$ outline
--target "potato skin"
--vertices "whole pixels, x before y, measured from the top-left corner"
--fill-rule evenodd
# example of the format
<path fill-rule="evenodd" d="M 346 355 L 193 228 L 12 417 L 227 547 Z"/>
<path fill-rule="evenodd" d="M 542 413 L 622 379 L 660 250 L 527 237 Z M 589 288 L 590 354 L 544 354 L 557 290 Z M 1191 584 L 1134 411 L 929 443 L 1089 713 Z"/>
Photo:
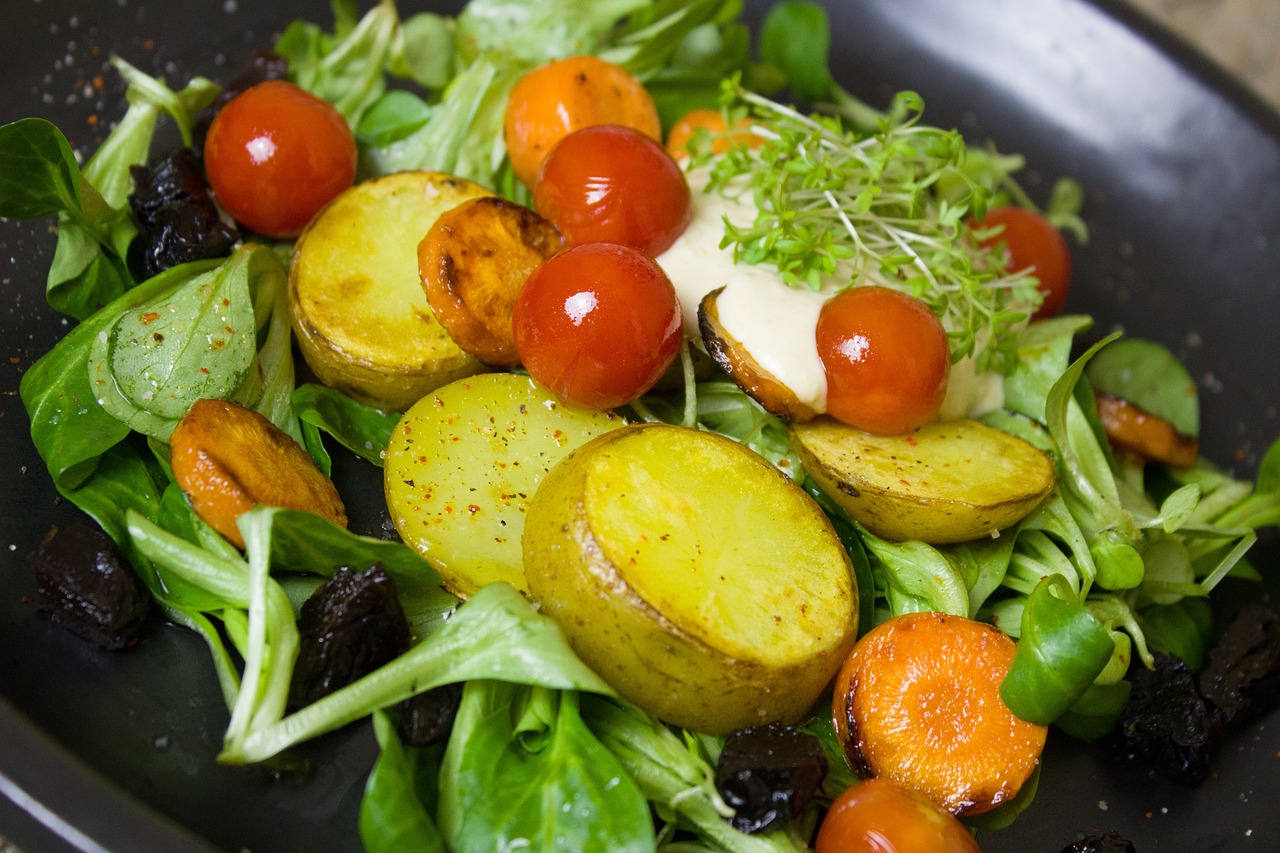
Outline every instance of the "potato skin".
<path fill-rule="evenodd" d="M 482 371 L 483 364 L 456 344 L 435 317 L 422 289 L 417 266 L 417 246 L 440 214 L 469 199 L 493 194 L 477 184 L 436 172 L 401 172 L 358 184 L 337 197 L 312 220 L 297 241 L 289 274 L 289 304 L 294 331 L 306 362 L 322 382 L 372 406 L 403 411 L 428 392 L 452 380 Z"/>
<path fill-rule="evenodd" d="M 825 516 L 802 490 L 749 449 L 718 435 L 659 424 L 645 424 L 606 433 L 571 454 L 544 479 L 529 509 L 524 538 L 525 571 L 533 597 L 560 625 L 577 653 L 624 696 L 662 720 L 714 734 L 772 721 L 797 722 L 824 692 L 855 640 L 858 595 L 848 558 Z M 627 519 L 628 492 L 674 522 L 669 526 L 655 525 L 641 509 Z M 668 486 L 655 485 L 652 471 L 666 472 Z"/>
<path fill-rule="evenodd" d="M 990 535 L 1023 519 L 1052 491 L 1056 475 L 1050 457 L 1021 439 L 977 421 L 963 419 L 933 423 L 901 436 L 876 436 L 824 416 L 806 424 L 794 424 L 789 433 L 806 471 L 835 502 L 875 535 L 893 541 L 919 540 L 935 544 L 960 542 Z"/>

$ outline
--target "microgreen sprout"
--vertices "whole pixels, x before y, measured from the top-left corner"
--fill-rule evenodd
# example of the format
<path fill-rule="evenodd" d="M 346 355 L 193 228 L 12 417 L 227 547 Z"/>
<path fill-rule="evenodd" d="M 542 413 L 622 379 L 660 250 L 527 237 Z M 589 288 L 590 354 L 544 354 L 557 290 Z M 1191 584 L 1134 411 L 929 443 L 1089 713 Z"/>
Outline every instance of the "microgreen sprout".
<path fill-rule="evenodd" d="M 751 134 L 763 140 L 758 145 L 732 144 L 725 153 L 712 157 L 709 146 L 698 146 L 691 165 L 709 168 L 708 192 L 751 195 L 757 212 L 753 223 L 741 228 L 726 221 L 722 249 L 731 247 L 738 263 L 775 265 L 788 285 L 815 289 L 873 283 L 903 291 L 924 301 L 939 318 L 949 334 L 953 360 L 973 355 L 979 370 L 1010 371 L 1016 359 L 1011 335 L 1040 303 L 1035 278 L 1025 272 L 1006 273 L 996 249 L 980 247 L 968 223 L 983 216 L 993 191 L 966 173 L 965 161 L 969 151 L 960 133 L 920 124 L 923 103 L 916 93 L 901 93 L 893 114 L 902 120 L 883 119 L 872 133 L 849 130 L 837 118 L 806 114 L 744 89 L 737 80 L 725 84 L 725 108 L 730 127 L 745 117 Z M 741 127 L 728 138 L 741 141 Z"/>

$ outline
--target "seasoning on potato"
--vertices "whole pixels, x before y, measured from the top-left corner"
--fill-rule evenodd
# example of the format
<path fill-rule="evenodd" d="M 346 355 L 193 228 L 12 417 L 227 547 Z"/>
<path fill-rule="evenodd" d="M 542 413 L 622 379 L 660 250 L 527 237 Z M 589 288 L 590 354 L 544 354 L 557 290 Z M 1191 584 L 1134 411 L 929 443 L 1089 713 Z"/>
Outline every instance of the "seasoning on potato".
<path fill-rule="evenodd" d="M 745 446 L 713 433 L 662 424 L 645 424 L 607 432 L 568 456 L 546 476 L 529 506 L 524 532 L 524 570 L 533 597 L 561 627 L 578 655 L 630 701 L 664 721 L 715 734 L 772 721 L 799 721 L 826 688 L 856 637 L 858 596 L 849 559 L 825 515 L 800 487 Z"/>
<path fill-rule="evenodd" d="M 826 417 L 791 426 L 790 436 L 807 472 L 837 504 L 875 535 L 895 541 L 918 540 L 939 545 L 985 537 L 1014 524 L 1030 513 L 1050 493 L 1056 480 L 1052 458 L 1020 438 L 974 420 L 964 419 L 934 422 L 904 435 L 875 435 Z"/>
<path fill-rule="evenodd" d="M 619 416 L 565 406 L 527 376 L 496 372 L 454 381 L 422 399 L 405 413 L 391 436 L 384 465 L 384 487 L 389 512 L 402 539 L 435 565 L 449 591 L 466 598 L 486 584 L 503 581 L 526 593 L 521 540 L 527 508 L 544 475 L 564 456 L 593 438 L 624 423 Z"/>

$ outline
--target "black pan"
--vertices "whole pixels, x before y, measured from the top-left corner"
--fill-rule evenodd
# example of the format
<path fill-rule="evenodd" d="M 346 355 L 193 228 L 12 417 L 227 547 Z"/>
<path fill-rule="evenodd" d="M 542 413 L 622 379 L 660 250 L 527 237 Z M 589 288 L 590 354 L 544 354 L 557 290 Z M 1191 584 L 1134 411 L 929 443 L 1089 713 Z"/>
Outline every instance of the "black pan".
<path fill-rule="evenodd" d="M 1239 475 L 1251 474 L 1280 422 L 1280 117 L 1166 33 L 1116 2 L 1073 0 L 831 0 L 835 72 L 849 88 L 879 104 L 901 87 L 923 93 L 929 121 L 1028 155 L 1027 185 L 1040 197 L 1058 175 L 1076 176 L 1086 186 L 1090 243 L 1075 252 L 1077 275 L 1068 308 L 1095 314 L 1101 332 L 1116 327 L 1164 342 L 1185 360 L 1202 389 L 1204 452 Z M 52 525 L 67 523 L 75 512 L 59 503 L 28 437 L 27 419 L 16 392 L 20 375 L 69 328 L 44 304 L 43 283 L 53 244 L 48 222 L 0 224 L 0 343 L 0 491 L 0 793 L 0 831 L 29 851 L 78 849 L 307 851 L 359 849 L 355 815 L 374 745 L 367 729 L 358 725 L 310 746 L 311 774 L 276 778 L 259 769 L 218 767 L 213 761 L 227 717 L 202 643 L 184 630 L 155 623 L 140 646 L 122 654 L 98 651 L 39 618 L 25 558 Z M 196 72 L 224 80 L 296 16 L 330 24 L 328 4 L 319 0 L 96 0 L 9 3 L 0 38 L 0 122 L 35 114 L 56 121 L 79 150 L 91 150 L 123 108 L 121 84 L 103 66 L 111 51 L 180 83 Z M 1213 778 L 1198 790 L 1159 780 L 1105 749 L 1051 736 L 1038 800 L 1013 828 L 981 838 L 986 851 L 1056 851 L 1086 832 L 1116 829 L 1142 851 L 1280 850 L 1280 715 L 1272 714 L 1221 749 Z M 356 529 L 378 523 L 377 482 L 362 466 L 340 458 L 340 475 L 369 498 L 356 515 Z M 1274 593 L 1280 561 L 1273 536 L 1252 554 Z"/>

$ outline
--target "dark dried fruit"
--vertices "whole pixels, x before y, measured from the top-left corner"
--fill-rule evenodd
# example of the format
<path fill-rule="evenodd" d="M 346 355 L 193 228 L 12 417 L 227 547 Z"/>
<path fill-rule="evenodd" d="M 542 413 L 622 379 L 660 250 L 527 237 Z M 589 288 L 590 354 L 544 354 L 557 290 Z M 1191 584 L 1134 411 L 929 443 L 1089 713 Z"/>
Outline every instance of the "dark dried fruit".
<path fill-rule="evenodd" d="M 1199 677 L 1199 690 L 1224 728 L 1239 726 L 1280 705 L 1280 617 L 1264 604 L 1254 603 L 1243 607 L 1208 654 L 1205 666 Z"/>
<path fill-rule="evenodd" d="M 771 826 L 783 824 L 799 815 L 817 792 L 827 772 L 827 762 L 817 737 L 778 723 L 737 730 L 727 737 L 716 768 L 716 783 L 722 797 L 736 812 L 730 823 L 738 830 L 747 833 L 759 832 Z"/>
<path fill-rule="evenodd" d="M 448 738 L 462 698 L 462 683 L 458 682 L 440 686 L 416 695 L 399 704 L 400 718 L 398 733 L 401 740 L 406 746 L 423 747 L 442 742 Z"/>
<path fill-rule="evenodd" d="M 240 236 L 238 229 L 222 220 L 209 192 L 198 158 L 191 148 L 183 148 L 147 166 L 135 166 L 131 168 L 135 191 L 128 197 L 139 231 L 141 260 L 145 276 L 150 277 L 180 263 L 229 256 Z"/>
<path fill-rule="evenodd" d="M 1133 687 L 1129 701 L 1119 721 L 1118 731 L 1126 749 L 1160 773 L 1174 780 L 1193 785 L 1207 779 L 1211 754 L 1217 734 L 1213 719 L 1196 686 L 1195 679 L 1181 659 L 1157 652 L 1154 670 L 1136 666 L 1129 676 Z"/>
<path fill-rule="evenodd" d="M 100 529 L 81 520 L 65 529 L 52 531 L 30 557 L 45 612 L 52 621 L 106 649 L 117 650 L 126 647 L 136 639 L 150 610 L 151 598 L 142 582 L 111 539 Z"/>
<path fill-rule="evenodd" d="M 1088 836 L 1064 848 L 1060 853 L 1137 853 L 1133 843 L 1114 832 L 1108 832 L 1101 835 L 1094 835 Z"/>
<path fill-rule="evenodd" d="M 411 632 L 397 595 L 394 581 L 378 563 L 360 573 L 344 567 L 328 580 L 303 604 L 299 618 L 300 648 L 291 686 L 288 706 L 293 710 L 306 706 L 354 682 L 397 657 L 410 647 Z"/>

